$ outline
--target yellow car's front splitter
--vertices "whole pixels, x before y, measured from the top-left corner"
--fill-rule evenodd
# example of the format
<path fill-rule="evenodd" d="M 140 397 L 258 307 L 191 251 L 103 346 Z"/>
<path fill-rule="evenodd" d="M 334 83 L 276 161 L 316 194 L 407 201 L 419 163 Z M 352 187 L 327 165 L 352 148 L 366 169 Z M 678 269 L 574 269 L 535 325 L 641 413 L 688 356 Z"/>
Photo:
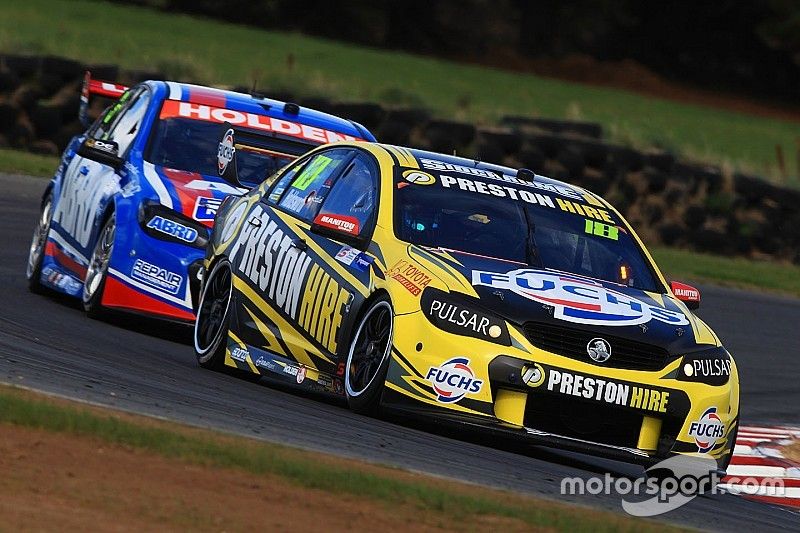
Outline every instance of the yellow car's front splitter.
<path fill-rule="evenodd" d="M 419 312 L 396 317 L 398 328 L 405 335 L 395 338 L 384 394 L 384 404 L 389 407 L 415 412 L 529 439 L 533 442 L 637 463 L 650 464 L 676 454 L 699 455 L 714 458 L 723 469 L 733 446 L 738 418 L 738 382 L 734 366 L 729 385 L 715 386 L 675 380 L 678 358 L 659 371 L 638 371 L 601 367 L 542 351 L 513 337 L 508 346 L 448 333 L 432 327 Z"/>

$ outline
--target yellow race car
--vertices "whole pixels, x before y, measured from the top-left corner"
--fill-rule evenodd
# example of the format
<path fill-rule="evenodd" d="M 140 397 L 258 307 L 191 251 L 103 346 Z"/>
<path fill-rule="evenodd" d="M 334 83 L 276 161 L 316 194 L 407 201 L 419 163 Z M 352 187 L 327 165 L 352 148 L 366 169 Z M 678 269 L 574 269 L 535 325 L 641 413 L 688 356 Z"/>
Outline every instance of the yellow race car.
<path fill-rule="evenodd" d="M 720 470 L 728 467 L 740 410 L 737 366 L 710 328 L 690 311 L 699 305 L 699 291 L 685 284 L 667 283 L 635 232 L 609 203 L 589 191 L 533 173 L 445 155 L 379 144 L 348 142 L 325 145 L 298 159 L 244 196 L 228 198 L 218 212 L 206 255 L 194 340 L 199 365 L 255 377 L 263 375 L 346 397 L 351 409 L 368 415 L 390 409 L 524 438 L 530 442 L 648 465 L 677 454 L 712 457 Z M 250 149 L 232 128 L 219 152 L 219 166 L 235 182 L 235 152 Z"/>

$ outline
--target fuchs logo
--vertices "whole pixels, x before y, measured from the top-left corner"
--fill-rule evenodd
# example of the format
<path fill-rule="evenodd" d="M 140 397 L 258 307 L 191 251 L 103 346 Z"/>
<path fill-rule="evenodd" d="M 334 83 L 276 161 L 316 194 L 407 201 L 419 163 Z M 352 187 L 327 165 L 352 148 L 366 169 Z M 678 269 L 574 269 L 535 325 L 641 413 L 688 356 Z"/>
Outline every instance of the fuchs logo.
<path fill-rule="evenodd" d="M 725 426 L 722 422 L 717 414 L 717 407 L 709 407 L 700 418 L 699 420 L 691 422 L 688 434 L 693 437 L 700 453 L 706 453 L 712 450 L 718 440 L 723 438 L 725 433 Z"/>
<path fill-rule="evenodd" d="M 219 175 L 223 175 L 225 172 L 229 164 L 233 159 L 235 154 L 234 137 L 234 132 L 232 128 L 227 130 L 218 146 L 218 153 L 217 155 Z"/>
<path fill-rule="evenodd" d="M 587 352 L 590 358 L 595 362 L 602 363 L 608 360 L 611 355 L 611 348 L 609 343 L 605 339 L 599 338 L 593 338 L 587 345 Z"/>
<path fill-rule="evenodd" d="M 618 326 L 635 325 L 657 320 L 671 325 L 689 325 L 688 319 L 682 313 L 644 302 L 638 299 L 605 287 L 600 283 L 581 277 L 533 269 L 520 269 L 505 273 L 472 271 L 472 285 L 480 285 L 509 290 L 521 296 L 553 307 L 555 317 L 569 322 L 594 325 Z"/>
<path fill-rule="evenodd" d="M 458 357 L 449 360 L 437 367 L 430 367 L 427 374 L 426 378 L 431 384 L 437 395 L 437 401 L 444 403 L 453 403 L 458 401 L 466 395 L 479 393 L 483 384 L 483 380 L 476 379 L 473 371 L 469 365 L 469 358 Z"/>

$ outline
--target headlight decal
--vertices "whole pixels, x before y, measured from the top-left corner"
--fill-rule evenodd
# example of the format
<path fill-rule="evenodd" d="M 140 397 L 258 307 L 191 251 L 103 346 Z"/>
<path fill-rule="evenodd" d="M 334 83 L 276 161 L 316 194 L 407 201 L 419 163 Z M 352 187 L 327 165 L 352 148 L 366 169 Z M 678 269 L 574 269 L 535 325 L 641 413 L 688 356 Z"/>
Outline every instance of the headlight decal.
<path fill-rule="evenodd" d="M 720 347 L 684 355 L 677 372 L 677 379 L 681 381 L 703 383 L 708 385 L 717 386 L 723 385 L 727 383 L 731 374 L 731 357 L 724 348 Z"/>
<path fill-rule="evenodd" d="M 421 305 L 423 313 L 434 326 L 444 331 L 458 335 L 472 337 L 507 346 L 511 344 L 509 333 L 505 321 L 470 304 L 465 297 L 461 297 L 454 293 L 448 293 L 428 286 L 423 292 L 421 299 Z"/>

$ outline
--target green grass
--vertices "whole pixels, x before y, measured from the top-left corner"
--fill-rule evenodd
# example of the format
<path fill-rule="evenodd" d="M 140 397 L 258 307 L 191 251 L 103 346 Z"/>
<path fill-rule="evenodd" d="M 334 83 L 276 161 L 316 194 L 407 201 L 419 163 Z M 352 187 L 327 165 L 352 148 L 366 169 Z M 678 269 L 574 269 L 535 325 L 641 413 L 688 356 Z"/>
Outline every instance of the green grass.
<path fill-rule="evenodd" d="M 800 297 L 800 267 L 788 264 L 751 260 L 740 258 L 729 258 L 676 249 L 658 248 L 651 250 L 656 261 L 661 269 L 669 279 L 689 281 L 708 281 L 718 284 L 750 289 L 760 289 Z"/>
<path fill-rule="evenodd" d="M 163 69 L 170 77 L 188 77 L 204 83 L 249 84 L 259 78 L 261 88 L 286 89 L 301 95 L 325 95 L 343 99 L 364 99 L 398 103 L 423 103 L 442 116 L 489 122 L 506 113 L 552 117 L 577 116 L 603 123 L 614 138 L 641 145 L 654 144 L 714 162 L 728 161 L 761 174 L 774 174 L 776 143 L 784 147 L 794 184 L 798 183 L 794 154 L 799 127 L 794 123 L 648 97 L 625 91 L 579 84 L 339 43 L 296 34 L 261 30 L 129 6 L 121 6 L 82 0 L 27 0 L 21 3 L 4 0 L 0 12 L 0 51 L 59 54 L 90 62 L 112 62 L 128 67 Z M 287 66 L 287 56 L 294 57 L 293 69 Z"/>
<path fill-rule="evenodd" d="M 179 425 L 138 423 L 63 403 L 56 403 L 6 387 L 0 387 L 0 422 L 78 436 L 96 438 L 111 444 L 134 448 L 172 459 L 209 466 L 240 469 L 249 473 L 275 475 L 304 487 L 318 489 L 336 494 L 345 494 L 391 504 L 410 504 L 422 509 L 451 516 L 490 515 L 519 519 L 532 526 L 553 528 L 562 531 L 620 531 L 669 530 L 673 528 L 603 511 L 598 511 L 531 499 L 524 505 L 514 501 L 503 502 L 501 491 L 493 496 L 474 496 L 425 483 L 408 481 L 352 468 L 336 467 L 319 460 L 316 454 L 241 438 L 225 437 L 209 431 L 187 430 Z"/>
<path fill-rule="evenodd" d="M 0 149 L 0 171 L 7 173 L 24 174 L 35 176 L 52 176 L 59 164 L 59 158 L 51 156 L 46 156 L 8 149 Z"/>

